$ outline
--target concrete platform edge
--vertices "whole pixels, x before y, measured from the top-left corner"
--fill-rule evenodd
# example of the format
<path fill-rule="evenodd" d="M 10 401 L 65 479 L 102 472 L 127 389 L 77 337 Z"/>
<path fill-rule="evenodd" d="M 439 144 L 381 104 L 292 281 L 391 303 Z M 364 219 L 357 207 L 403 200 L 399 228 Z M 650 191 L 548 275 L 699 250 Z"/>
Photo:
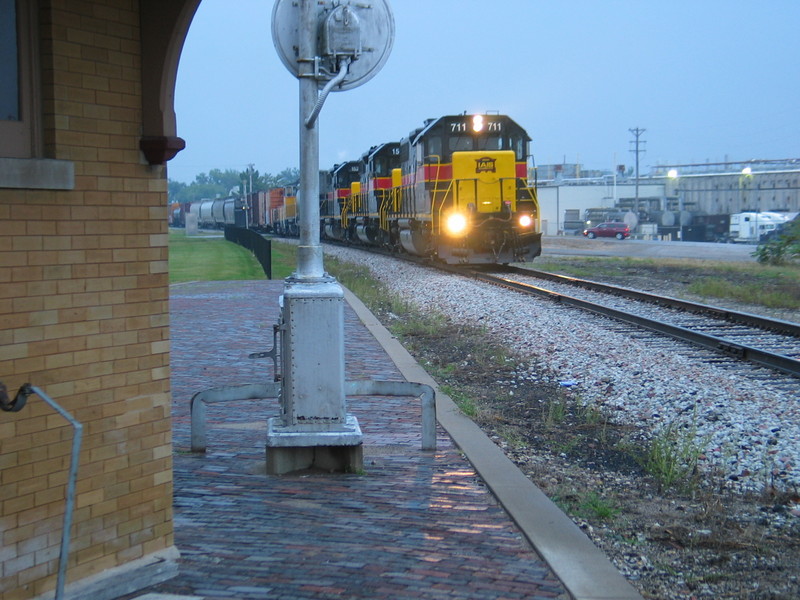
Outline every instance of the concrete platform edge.
<path fill-rule="evenodd" d="M 120 597 L 168 580 L 178 575 L 178 562 L 180 554 L 176 546 L 171 546 L 120 566 L 107 569 L 95 575 L 66 585 L 63 596 L 64 600 L 109 600 Z M 55 596 L 55 590 L 38 596 L 34 600 L 52 600 Z"/>
<path fill-rule="evenodd" d="M 463 415 L 452 400 L 439 390 L 437 383 L 415 360 L 354 294 L 345 288 L 345 298 L 364 325 L 381 345 L 407 380 L 429 385 L 436 390 L 437 419 L 467 458 L 530 543 L 548 564 L 575 600 L 642 600 L 642 597 L 586 535 L 534 484 L 526 477 L 482 431 L 476 424 Z"/>

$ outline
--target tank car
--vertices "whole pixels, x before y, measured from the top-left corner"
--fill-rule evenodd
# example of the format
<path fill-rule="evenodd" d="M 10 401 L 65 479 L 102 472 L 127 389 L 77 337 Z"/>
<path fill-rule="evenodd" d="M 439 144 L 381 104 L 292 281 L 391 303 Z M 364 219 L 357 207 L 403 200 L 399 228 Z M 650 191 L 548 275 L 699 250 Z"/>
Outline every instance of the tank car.
<path fill-rule="evenodd" d="M 202 229 L 222 229 L 227 225 L 232 225 L 236 223 L 235 219 L 236 209 L 240 208 L 237 204 L 237 199 L 233 197 L 226 198 L 206 199 L 196 202 L 191 202 L 189 211 L 198 215 L 198 227 Z"/>
<path fill-rule="evenodd" d="M 174 202 L 170 204 L 168 211 L 168 227 L 181 228 L 185 227 L 185 215 L 189 208 L 191 203 L 182 203 Z"/>

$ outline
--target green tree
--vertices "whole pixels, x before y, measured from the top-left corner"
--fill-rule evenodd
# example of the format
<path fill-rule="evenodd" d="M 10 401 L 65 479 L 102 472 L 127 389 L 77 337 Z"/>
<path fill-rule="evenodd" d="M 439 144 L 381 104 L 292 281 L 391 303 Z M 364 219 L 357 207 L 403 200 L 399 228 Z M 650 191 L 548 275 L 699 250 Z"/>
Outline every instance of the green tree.
<path fill-rule="evenodd" d="M 171 180 L 168 181 L 168 201 L 181 203 L 198 201 L 208 198 L 224 197 L 241 194 L 250 188 L 251 174 L 253 191 L 266 191 L 272 188 L 292 185 L 296 185 L 299 180 L 299 168 L 287 168 L 276 175 L 268 173 L 261 174 L 257 169 L 240 171 L 233 169 L 222 170 L 214 168 L 207 173 L 201 173 L 197 175 L 192 183 L 188 184 Z"/>
<path fill-rule="evenodd" d="M 275 177 L 275 183 L 277 184 L 271 187 L 277 187 L 293 185 L 297 185 L 300 178 L 300 172 L 298 168 L 286 168 Z"/>
<path fill-rule="evenodd" d="M 168 203 L 177 202 L 176 198 L 182 197 L 186 190 L 187 184 L 177 181 L 172 180 L 168 180 Z"/>

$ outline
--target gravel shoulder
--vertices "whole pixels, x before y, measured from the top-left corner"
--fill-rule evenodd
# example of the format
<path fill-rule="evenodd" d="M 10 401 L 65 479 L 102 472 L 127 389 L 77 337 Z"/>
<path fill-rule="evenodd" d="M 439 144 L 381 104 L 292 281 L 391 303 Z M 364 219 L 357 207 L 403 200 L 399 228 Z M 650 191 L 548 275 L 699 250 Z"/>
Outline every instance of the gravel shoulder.
<path fill-rule="evenodd" d="M 401 340 L 413 355 L 455 397 L 468 399 L 474 419 L 524 472 L 568 513 L 646 598 L 684 600 L 714 598 L 785 599 L 800 597 L 800 501 L 793 475 L 797 458 L 796 445 L 784 445 L 783 430 L 765 432 L 761 448 L 743 448 L 733 433 L 729 445 L 719 444 L 720 456 L 693 452 L 697 445 L 689 440 L 691 413 L 682 421 L 651 411 L 627 411 L 632 399 L 650 395 L 653 406 L 686 407 L 715 403 L 724 417 L 728 404 L 758 401 L 771 393 L 761 384 L 739 396 L 730 393 L 742 387 L 673 353 L 654 353 L 613 329 L 595 338 L 587 334 L 579 316 L 539 306 L 532 316 L 514 301 L 460 283 L 454 286 L 426 270 L 405 265 L 391 266 L 381 258 L 338 247 L 329 254 L 368 266 L 378 280 L 422 310 L 435 309 L 446 316 L 435 330 L 407 331 Z M 680 476 L 669 485 L 646 468 L 645 447 L 672 422 L 677 423 L 672 444 L 686 444 L 688 454 L 676 464 Z M 664 274 L 646 273 L 642 279 L 610 283 L 653 289 L 680 296 L 682 283 Z M 373 307 L 373 311 L 389 328 L 403 322 L 405 316 Z M 520 323 L 538 324 L 539 336 L 523 335 Z M 781 467 L 793 477 L 776 477 L 776 457 Z M 769 454 L 778 445 L 784 454 Z"/>

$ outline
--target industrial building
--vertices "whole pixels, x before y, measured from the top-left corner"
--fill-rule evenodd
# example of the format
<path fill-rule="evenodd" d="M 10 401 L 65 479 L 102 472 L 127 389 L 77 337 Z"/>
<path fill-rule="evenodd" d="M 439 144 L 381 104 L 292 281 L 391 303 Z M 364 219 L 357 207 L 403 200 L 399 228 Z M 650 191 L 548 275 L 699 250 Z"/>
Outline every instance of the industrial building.
<path fill-rule="evenodd" d="M 632 213 L 636 221 L 635 237 L 685 239 L 686 230 L 708 222 L 710 217 L 747 212 L 760 213 L 769 212 L 800 213 L 800 159 L 776 159 L 729 162 L 658 165 L 638 180 L 622 167 L 613 172 L 587 174 L 579 165 L 546 165 L 537 169 L 543 231 L 546 235 L 579 234 L 587 221 L 622 219 Z M 579 176 L 566 178 L 565 173 Z M 679 237 L 682 227 L 684 238 Z"/>

